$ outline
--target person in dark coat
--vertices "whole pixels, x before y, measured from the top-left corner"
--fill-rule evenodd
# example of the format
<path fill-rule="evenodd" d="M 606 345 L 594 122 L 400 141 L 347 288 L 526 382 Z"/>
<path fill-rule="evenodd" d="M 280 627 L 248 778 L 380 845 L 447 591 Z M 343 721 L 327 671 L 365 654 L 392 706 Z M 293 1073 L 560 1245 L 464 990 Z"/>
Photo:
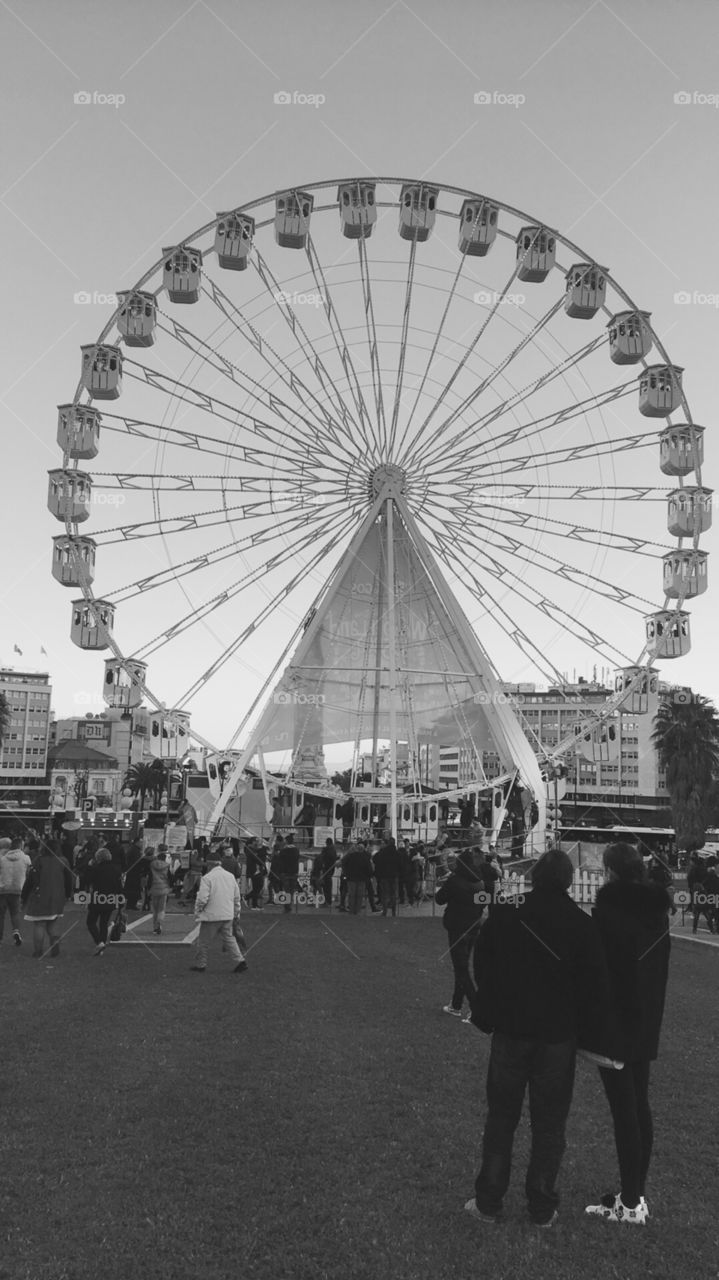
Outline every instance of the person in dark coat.
<path fill-rule="evenodd" d="M 245 848 L 246 870 L 249 892 L 246 899 L 249 903 L 252 911 L 261 910 L 262 893 L 267 871 L 266 860 L 268 851 L 265 845 L 261 844 L 257 837 L 251 837 L 246 841 Z"/>
<path fill-rule="evenodd" d="M 73 873 L 65 860 L 54 852 L 50 845 L 41 842 L 39 852 L 32 862 L 22 893 L 22 901 L 25 908 L 25 920 L 33 922 L 33 958 L 41 958 L 49 948 L 51 958 L 57 958 L 60 953 L 60 926 L 58 922 L 62 919 L 66 899 L 71 896 L 73 889 Z"/>
<path fill-rule="evenodd" d="M 393 917 L 397 917 L 397 900 L 398 882 L 400 874 L 400 857 L 394 838 L 390 837 L 376 852 L 374 856 L 374 865 L 381 903 L 382 915 L 386 917 L 389 908 Z"/>
<path fill-rule="evenodd" d="M 338 864 L 339 858 L 334 842 L 331 838 L 327 838 L 325 845 L 315 861 L 313 868 L 313 876 L 315 891 L 323 893 L 325 906 L 330 907 L 332 902 L 332 880 L 335 868 Z"/>
<path fill-rule="evenodd" d="M 667 888 L 648 879 L 640 852 L 630 845 L 619 843 L 606 847 L 603 860 L 608 879 L 597 895 L 593 914 L 603 945 L 609 970 L 611 991 L 611 1011 L 604 1052 L 625 1064 L 621 1072 L 600 1067 L 600 1074 L 612 1113 L 621 1184 L 621 1193 L 602 1197 L 599 1203 L 588 1206 L 586 1213 L 613 1221 L 643 1225 L 648 1215 L 645 1192 L 653 1142 L 653 1126 L 648 1094 L 651 1062 L 657 1058 L 664 1007 L 671 945 L 668 918 L 672 903 Z"/>
<path fill-rule="evenodd" d="M 138 903 L 142 890 L 142 879 L 143 863 L 141 847 L 136 840 L 130 844 L 127 854 L 127 870 L 125 878 L 125 892 L 127 907 L 133 910 L 137 909 Z"/>
<path fill-rule="evenodd" d="M 537 861 L 532 872 L 532 890 L 519 905 L 495 904 L 479 934 L 474 956 L 475 995 L 472 1001 L 472 1021 L 480 1030 L 493 1033 L 487 1077 L 488 1112 L 484 1131 L 481 1167 L 475 1182 L 475 1197 L 464 1206 L 475 1218 L 496 1222 L 502 1215 L 503 1200 L 510 1180 L 513 1141 L 528 1086 L 531 1130 L 531 1150 L 525 1185 L 530 1218 L 539 1227 L 550 1227 L 557 1221 L 559 1200 L 556 1184 L 565 1147 L 565 1129 L 572 1098 L 577 1046 L 597 1051 L 605 1037 L 609 1005 L 609 979 L 598 927 L 567 894 L 573 880 L 573 866 L 567 854 L 553 849 Z"/>
<path fill-rule="evenodd" d="M 438 904 L 447 906 L 442 919 L 449 938 L 449 950 L 454 972 L 454 988 L 451 1003 L 443 1007 L 443 1012 L 461 1018 L 463 1002 L 466 996 L 470 1007 L 475 990 L 470 975 L 469 968 L 478 934 L 485 905 L 485 891 L 479 868 L 472 850 L 466 850 L 457 857 L 455 869 L 436 891 L 435 898 Z M 463 1020 L 470 1021 L 469 1015 Z"/>
<path fill-rule="evenodd" d="M 374 872 L 372 861 L 365 842 L 360 840 L 343 856 L 342 865 L 348 884 L 349 914 L 359 914 L 364 904 L 367 882 L 373 876 Z"/>
<path fill-rule="evenodd" d="M 404 905 L 406 901 L 410 906 L 411 904 L 409 881 L 414 879 L 411 857 L 408 847 L 404 841 L 400 841 L 398 848 L 400 867 L 398 879 L 398 900 L 400 905 Z"/>
<path fill-rule="evenodd" d="M 87 927 L 96 945 L 95 955 L 101 956 L 105 950 L 107 942 L 109 920 L 114 911 L 125 904 L 122 881 L 122 874 L 119 866 L 109 850 L 101 848 L 96 854 L 88 872 L 88 885 L 92 899 L 88 907 L 86 921 Z"/>

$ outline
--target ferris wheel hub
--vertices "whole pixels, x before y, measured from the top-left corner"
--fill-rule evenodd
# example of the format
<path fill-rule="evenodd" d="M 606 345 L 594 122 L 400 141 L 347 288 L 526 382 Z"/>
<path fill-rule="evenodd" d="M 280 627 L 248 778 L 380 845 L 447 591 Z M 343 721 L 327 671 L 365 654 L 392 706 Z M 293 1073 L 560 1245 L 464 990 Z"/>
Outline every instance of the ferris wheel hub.
<path fill-rule="evenodd" d="M 406 473 L 404 469 L 394 464 L 384 464 L 379 466 L 370 474 L 368 488 L 371 501 L 378 495 L 389 481 L 397 487 L 401 493 L 405 492 Z"/>

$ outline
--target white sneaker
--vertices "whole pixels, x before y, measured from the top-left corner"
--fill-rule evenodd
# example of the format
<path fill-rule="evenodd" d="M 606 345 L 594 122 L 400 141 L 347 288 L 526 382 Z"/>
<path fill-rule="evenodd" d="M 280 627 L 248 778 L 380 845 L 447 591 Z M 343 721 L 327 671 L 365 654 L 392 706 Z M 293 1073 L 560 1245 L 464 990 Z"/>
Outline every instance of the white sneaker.
<path fill-rule="evenodd" d="M 447 1014 L 457 1017 L 461 1018 L 462 1016 L 461 1009 L 455 1009 L 452 1005 L 443 1006 L 442 1011 Z"/>
<path fill-rule="evenodd" d="M 643 1197 L 635 1208 L 627 1208 L 623 1203 L 619 1194 L 614 1197 L 608 1195 L 601 1198 L 600 1203 L 586 1206 L 585 1213 L 591 1216 L 597 1216 L 611 1222 L 623 1222 L 634 1225 L 645 1225 L 648 1217 L 648 1208 Z"/>

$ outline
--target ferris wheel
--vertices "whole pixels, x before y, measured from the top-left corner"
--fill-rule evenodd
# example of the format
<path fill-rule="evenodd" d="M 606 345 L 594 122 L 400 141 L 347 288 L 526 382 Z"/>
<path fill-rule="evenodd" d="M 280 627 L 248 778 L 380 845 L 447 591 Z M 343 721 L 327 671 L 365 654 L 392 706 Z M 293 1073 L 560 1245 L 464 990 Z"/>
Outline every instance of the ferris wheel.
<path fill-rule="evenodd" d="M 544 754 L 510 689 L 538 677 L 561 686 L 571 670 L 606 664 L 616 671 L 615 695 L 553 748 L 558 758 L 579 740 L 596 760 L 609 750 L 607 723 L 622 705 L 644 709 L 654 660 L 682 657 L 691 647 L 687 600 L 707 590 L 707 558 L 699 539 L 711 522 L 711 491 L 702 485 L 703 428 L 692 421 L 680 367 L 671 361 L 649 318 L 595 258 L 540 220 L 487 196 L 426 181 L 378 177 L 311 183 L 240 204 L 168 248 L 135 284 L 117 293 L 117 310 L 94 342 L 82 347 L 80 384 L 57 416 L 62 465 L 50 472 L 48 507 L 65 528 L 53 541 L 53 576 L 78 594 L 71 607 L 71 639 L 87 651 L 106 651 L 104 694 L 109 705 L 133 708 L 145 698 L 176 724 L 193 715 L 193 738 L 211 748 L 242 747 L 240 773 L 255 748 L 285 755 L 285 774 L 322 786 L 321 743 L 391 739 L 395 785 L 402 742 L 412 763 L 422 742 L 478 743 L 486 727 L 508 777 L 514 767 L 533 787 Z M 291 701 L 295 727 L 277 727 Z M 249 741 L 247 726 L 256 713 L 262 726 Z"/>

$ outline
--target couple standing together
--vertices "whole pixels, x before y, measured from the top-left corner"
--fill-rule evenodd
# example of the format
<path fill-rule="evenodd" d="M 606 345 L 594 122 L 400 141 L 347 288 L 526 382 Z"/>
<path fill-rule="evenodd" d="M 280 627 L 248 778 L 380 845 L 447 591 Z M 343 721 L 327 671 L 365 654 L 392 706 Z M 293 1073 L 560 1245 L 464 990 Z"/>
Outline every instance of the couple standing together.
<path fill-rule="evenodd" d="M 557 1221 L 559 1200 L 556 1184 L 565 1147 L 565 1130 L 572 1099 L 577 1049 L 600 1056 L 600 1075 L 612 1116 L 621 1187 L 586 1207 L 586 1213 L 611 1222 L 644 1225 L 649 1214 L 645 1194 L 653 1141 L 649 1091 L 650 1064 L 657 1056 L 667 980 L 670 949 L 668 917 L 672 905 L 665 888 L 649 881 L 638 849 L 622 843 L 609 846 L 604 853 L 605 881 L 590 917 L 568 897 L 574 871 L 567 854 L 551 850 L 533 867 L 531 892 L 520 906 L 496 905 L 478 936 L 474 952 L 475 991 L 471 996 L 471 1023 L 493 1036 L 487 1078 L 487 1110 L 480 1170 L 475 1181 L 475 1196 L 464 1208 L 483 1223 L 499 1221 L 510 1177 L 513 1138 L 528 1087 L 532 1147 L 525 1185 L 530 1218 L 537 1226 L 550 1227 Z M 457 868 L 470 879 L 472 867 Z"/>

